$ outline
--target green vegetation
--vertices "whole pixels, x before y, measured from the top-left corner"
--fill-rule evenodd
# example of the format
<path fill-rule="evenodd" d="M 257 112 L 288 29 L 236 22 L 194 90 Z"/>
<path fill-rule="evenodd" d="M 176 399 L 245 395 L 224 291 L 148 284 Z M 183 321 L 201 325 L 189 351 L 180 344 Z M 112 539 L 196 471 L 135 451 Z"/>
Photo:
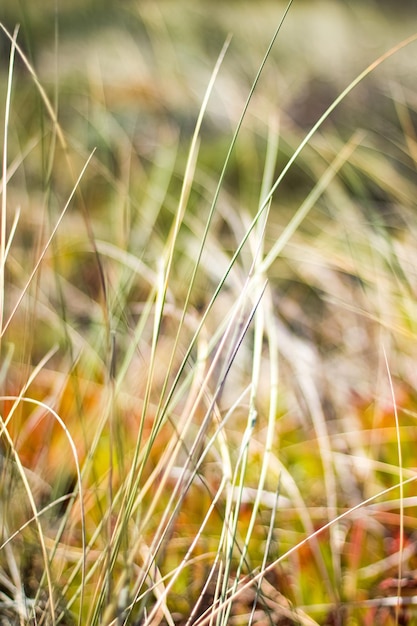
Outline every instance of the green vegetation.
<path fill-rule="evenodd" d="M 6 3 L 0 38 L 1 118 L 4 122 L 0 230 L 0 472 L 0 624 L 167 625 L 415 624 L 417 519 L 415 442 L 417 387 L 416 372 L 417 164 L 415 61 L 417 39 L 405 11 L 373 10 L 356 3 L 292 3 L 288 11 L 278 3 L 141 2 L 118 5 L 91 3 Z"/>

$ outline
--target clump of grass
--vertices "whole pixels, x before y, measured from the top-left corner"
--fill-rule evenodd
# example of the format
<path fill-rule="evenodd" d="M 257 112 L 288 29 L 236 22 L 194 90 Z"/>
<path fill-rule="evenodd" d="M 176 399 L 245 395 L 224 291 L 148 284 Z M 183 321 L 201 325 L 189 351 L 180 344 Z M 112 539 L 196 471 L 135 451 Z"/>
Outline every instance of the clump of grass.
<path fill-rule="evenodd" d="M 414 335 L 414 256 L 415 140 L 412 118 L 412 95 L 396 88 L 388 95 L 394 111 L 389 138 L 356 127 L 346 138 L 327 122 L 354 89 L 417 38 L 413 35 L 373 62 L 347 86 L 305 134 L 284 115 L 263 119 L 261 79 L 287 12 L 283 14 L 224 150 L 223 132 L 215 149 L 224 155 L 213 172 L 213 146 L 204 151 L 204 131 L 231 43 L 227 40 L 214 67 L 186 150 L 178 123 L 167 117 L 148 144 L 139 148 L 91 86 L 86 128 L 97 137 L 96 119 L 105 126 L 98 149 L 76 140 L 60 125 L 59 92 L 53 101 L 18 42 L 18 33 L 2 32 L 11 44 L 4 122 L 0 264 L 2 395 L 0 614 L 3 623 L 100 624 L 300 624 L 361 622 L 407 623 L 402 586 L 413 588 L 415 517 L 413 442 L 415 426 Z M 37 134 L 22 134 L 11 90 L 16 53 L 40 103 L 42 123 Z"/>

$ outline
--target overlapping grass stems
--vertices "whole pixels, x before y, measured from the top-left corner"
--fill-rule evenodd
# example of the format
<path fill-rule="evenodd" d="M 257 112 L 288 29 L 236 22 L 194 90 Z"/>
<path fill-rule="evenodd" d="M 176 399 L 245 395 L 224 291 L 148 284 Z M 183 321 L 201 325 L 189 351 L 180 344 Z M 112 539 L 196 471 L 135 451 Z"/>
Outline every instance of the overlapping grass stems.
<path fill-rule="evenodd" d="M 230 113 L 235 131 L 217 130 L 214 140 L 204 130 L 211 121 L 210 106 L 234 44 L 228 37 L 211 74 L 188 148 L 184 148 L 178 122 L 157 110 L 158 126 L 144 141 L 107 102 L 106 85 L 95 75 L 82 99 L 67 88 L 77 113 L 63 102 L 58 69 L 53 97 L 20 45 L 18 29 L 12 34 L 1 26 L 11 50 L 4 113 L 0 260 L 1 394 L 1 480 L 0 622 L 22 624 L 308 624 L 373 619 L 388 624 L 407 619 L 393 589 L 415 566 L 413 540 L 416 530 L 413 447 L 415 424 L 415 193 L 416 141 L 414 127 L 415 93 L 394 83 L 389 89 L 393 112 L 386 120 L 386 138 L 364 127 L 342 132 L 328 124 L 335 110 L 386 61 L 400 56 L 417 38 L 414 34 L 377 58 L 342 91 L 306 133 L 300 130 L 276 102 L 265 107 L 270 95 L 261 81 L 293 2 L 288 3 L 237 118 Z M 84 119 L 84 133 L 70 133 L 60 119 Z"/>

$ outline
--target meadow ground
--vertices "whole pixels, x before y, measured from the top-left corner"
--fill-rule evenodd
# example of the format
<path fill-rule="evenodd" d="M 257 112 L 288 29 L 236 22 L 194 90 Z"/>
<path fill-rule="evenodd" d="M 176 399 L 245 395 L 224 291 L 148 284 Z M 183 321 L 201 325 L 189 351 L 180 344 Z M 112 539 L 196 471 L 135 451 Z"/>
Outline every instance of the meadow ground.
<path fill-rule="evenodd" d="M 2 151 L 0 238 L 1 445 L 0 454 L 0 624 L 167 625 L 417 624 L 415 449 L 417 406 L 416 348 L 417 232 L 416 43 L 412 4 L 294 1 L 289 8 L 277 2 L 90 2 L 5 3 L 0 40 Z"/>

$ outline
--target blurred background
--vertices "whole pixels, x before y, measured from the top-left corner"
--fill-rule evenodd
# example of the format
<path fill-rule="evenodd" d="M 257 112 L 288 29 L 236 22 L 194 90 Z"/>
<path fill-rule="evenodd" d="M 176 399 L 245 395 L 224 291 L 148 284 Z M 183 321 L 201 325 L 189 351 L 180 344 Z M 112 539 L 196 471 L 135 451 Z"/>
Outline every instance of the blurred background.
<path fill-rule="evenodd" d="M 58 87 L 60 119 L 63 126 L 70 125 L 74 138 L 85 131 L 87 122 L 92 142 L 101 125 L 94 120 L 100 105 L 113 114 L 127 132 L 144 142 L 151 141 L 154 125 L 168 120 L 186 132 L 191 130 L 216 59 L 228 35 L 233 36 L 210 107 L 207 132 L 218 134 L 233 127 L 269 42 L 285 8 L 284 2 L 187 2 L 179 1 L 145 2 L 77 1 L 13 2 L 6 0 L 2 5 L 2 23 L 11 32 L 19 24 L 19 41 L 44 85 L 51 92 Z M 414 2 L 297 1 L 293 3 L 262 78 L 262 93 L 256 101 L 256 115 L 260 118 L 275 112 L 285 113 L 294 124 L 308 129 L 332 100 L 364 67 L 413 31 L 416 7 Z M 408 50 L 382 67 L 350 97 L 350 107 L 342 107 L 331 119 L 342 129 L 357 123 L 383 131 L 378 125 L 378 114 L 390 108 L 395 83 L 401 83 L 404 89 L 413 85 L 413 50 Z M 1 62 L 4 72 L 8 63 L 7 40 L 3 35 L 1 39 Z M 92 95 L 88 113 L 83 108 L 86 93 Z M 31 103 L 25 101 L 25 116 L 30 117 Z M 101 140 L 112 141 L 103 131 Z"/>

